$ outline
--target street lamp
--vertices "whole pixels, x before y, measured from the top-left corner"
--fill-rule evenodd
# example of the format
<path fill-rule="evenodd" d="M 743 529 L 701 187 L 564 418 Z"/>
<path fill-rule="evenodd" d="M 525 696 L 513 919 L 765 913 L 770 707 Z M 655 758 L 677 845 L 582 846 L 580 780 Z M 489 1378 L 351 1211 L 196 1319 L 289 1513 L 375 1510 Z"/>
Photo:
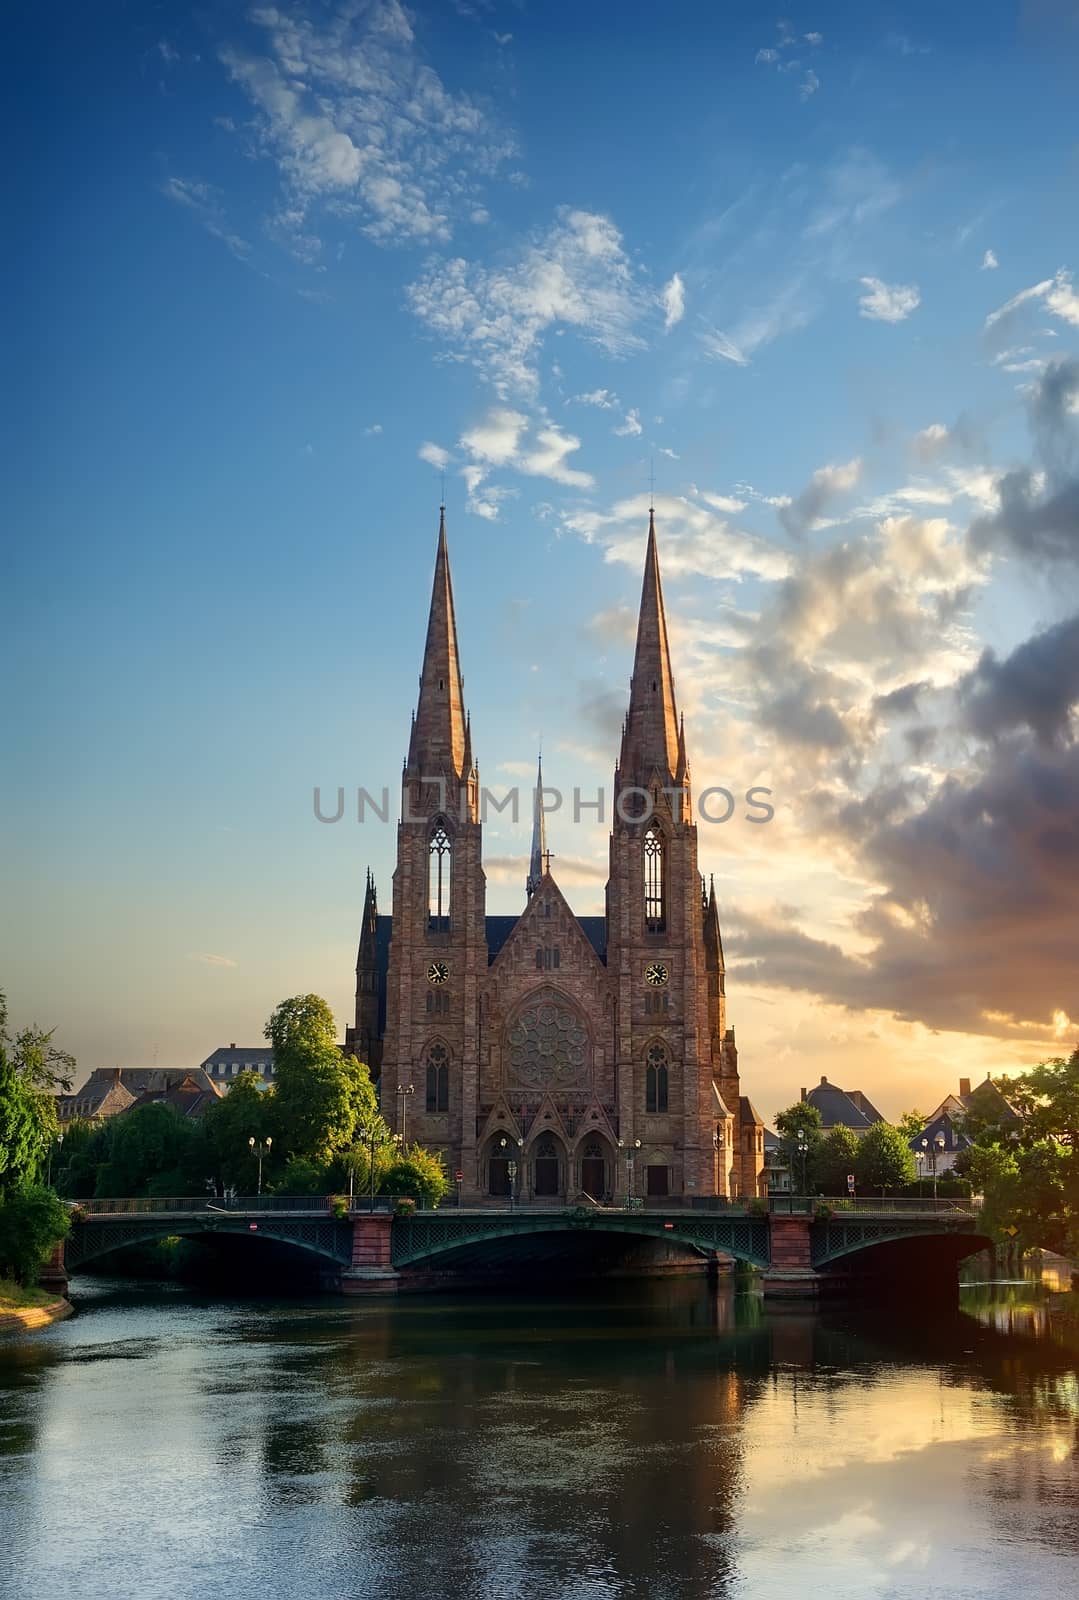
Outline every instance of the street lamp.
<path fill-rule="evenodd" d="M 516 1159 L 508 1159 L 507 1164 L 507 1172 L 509 1184 L 510 1211 L 514 1211 L 516 1188 L 516 1181 L 519 1173 L 523 1168 L 523 1161 L 522 1156 L 524 1140 L 520 1137 L 516 1142 Z M 505 1154 L 510 1147 L 507 1139 L 504 1135 L 499 1142 L 499 1148 L 503 1153 L 504 1160 Z"/>
<path fill-rule="evenodd" d="M 268 1137 L 263 1141 L 256 1141 L 255 1137 L 251 1136 L 248 1141 L 250 1149 L 257 1159 L 258 1164 L 257 1195 L 261 1196 L 262 1174 L 263 1159 L 269 1156 L 272 1145 L 272 1138 Z"/>
<path fill-rule="evenodd" d="M 405 1126 L 407 1098 L 415 1094 L 415 1087 L 412 1083 L 407 1085 L 397 1084 L 396 1089 L 398 1112 L 398 1130 L 401 1136 L 402 1145 L 404 1143 L 406 1130 Z"/>
<path fill-rule="evenodd" d="M 375 1151 L 377 1132 L 376 1128 L 372 1126 L 364 1137 L 369 1149 L 369 1210 L 374 1213 L 375 1207 L 376 1179 Z M 395 1132 L 391 1137 L 391 1143 L 398 1148 L 402 1145 L 401 1135 Z"/>
<path fill-rule="evenodd" d="M 935 1204 L 938 1197 L 938 1161 L 945 1149 L 946 1142 L 942 1133 L 938 1132 L 934 1140 L 933 1165 L 933 1195 Z"/>
<path fill-rule="evenodd" d="M 626 1188 L 627 1208 L 632 1209 L 632 1203 L 635 1197 L 634 1172 L 635 1154 L 641 1147 L 641 1140 L 638 1138 L 633 1141 L 632 1147 L 625 1148 L 625 1143 L 621 1138 L 617 1141 L 619 1149 L 625 1149 L 626 1173 Z"/>

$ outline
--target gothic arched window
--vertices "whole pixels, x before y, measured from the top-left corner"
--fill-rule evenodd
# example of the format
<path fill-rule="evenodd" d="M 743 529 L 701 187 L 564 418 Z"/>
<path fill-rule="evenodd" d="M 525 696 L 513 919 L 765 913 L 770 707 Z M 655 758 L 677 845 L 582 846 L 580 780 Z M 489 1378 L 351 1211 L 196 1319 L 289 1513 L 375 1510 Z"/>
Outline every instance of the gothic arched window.
<path fill-rule="evenodd" d="M 449 1111 L 449 1099 L 448 1052 L 442 1044 L 433 1044 L 428 1050 L 426 1060 L 426 1111 L 432 1113 Z"/>
<path fill-rule="evenodd" d="M 429 919 L 431 928 L 442 929 L 449 927 L 451 879 L 452 843 L 443 820 L 438 819 L 432 832 L 429 845 L 428 876 Z"/>
<path fill-rule="evenodd" d="M 648 1048 L 646 1060 L 646 1113 L 667 1113 L 669 1104 L 669 1064 L 666 1049 L 661 1045 L 653 1045 Z"/>
<path fill-rule="evenodd" d="M 645 923 L 647 932 L 664 932 L 666 923 L 665 912 L 664 843 L 662 834 L 658 828 L 652 827 L 645 833 L 644 844 Z"/>

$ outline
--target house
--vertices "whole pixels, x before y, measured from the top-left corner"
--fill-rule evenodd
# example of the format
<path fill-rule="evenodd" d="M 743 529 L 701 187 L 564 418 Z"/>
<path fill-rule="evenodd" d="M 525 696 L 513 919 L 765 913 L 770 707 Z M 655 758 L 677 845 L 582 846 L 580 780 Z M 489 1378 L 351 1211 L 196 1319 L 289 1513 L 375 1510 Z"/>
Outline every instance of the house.
<path fill-rule="evenodd" d="M 967 1118 L 979 1118 L 988 1121 L 1019 1122 L 1019 1115 L 987 1073 L 985 1080 L 972 1088 L 970 1078 L 960 1078 L 958 1094 L 948 1094 L 927 1119 L 923 1128 L 909 1140 L 909 1145 L 925 1176 L 942 1175 L 951 1170 L 960 1151 L 968 1147 L 973 1142 L 966 1130 Z"/>
<path fill-rule="evenodd" d="M 186 1118 L 198 1119 L 213 1105 L 223 1097 L 224 1091 L 212 1082 L 207 1083 L 201 1070 L 187 1073 L 178 1081 L 146 1090 L 135 1099 L 130 1109 L 138 1109 L 146 1105 L 162 1103 L 170 1105 Z"/>
<path fill-rule="evenodd" d="M 792 1189 L 791 1174 L 789 1167 L 783 1158 L 780 1137 L 768 1128 L 764 1128 L 763 1133 L 764 1167 L 763 1171 L 767 1184 L 767 1194 L 783 1194 L 790 1193 Z"/>
<path fill-rule="evenodd" d="M 242 1047 L 233 1042 L 228 1045 L 218 1047 L 202 1064 L 201 1070 L 224 1091 L 242 1072 L 254 1072 L 259 1079 L 262 1087 L 270 1087 L 274 1080 L 274 1061 L 272 1047 L 267 1043 L 254 1047 Z"/>
<path fill-rule="evenodd" d="M 819 1085 L 808 1091 L 803 1087 L 801 1091 L 801 1101 L 812 1105 L 820 1112 L 822 1129 L 825 1134 L 838 1126 L 846 1127 L 859 1136 L 863 1134 L 874 1124 L 885 1119 L 863 1092 L 859 1090 L 846 1091 L 831 1083 L 822 1075 Z"/>
<path fill-rule="evenodd" d="M 79 1090 L 57 1097 L 58 1117 L 61 1125 L 77 1117 L 97 1121 L 119 1114 L 131 1108 L 141 1096 L 151 1091 L 161 1091 L 169 1089 L 190 1075 L 200 1088 L 216 1094 L 212 1081 L 199 1069 L 171 1068 L 115 1068 L 95 1068 Z"/>

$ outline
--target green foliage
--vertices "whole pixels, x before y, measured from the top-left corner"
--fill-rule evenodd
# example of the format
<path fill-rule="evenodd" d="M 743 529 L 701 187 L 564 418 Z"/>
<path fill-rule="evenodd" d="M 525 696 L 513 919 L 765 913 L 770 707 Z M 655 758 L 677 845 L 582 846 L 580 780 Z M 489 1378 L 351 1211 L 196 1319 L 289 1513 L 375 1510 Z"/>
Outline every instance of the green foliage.
<path fill-rule="evenodd" d="M 878 1191 L 883 1195 L 889 1189 L 899 1189 L 914 1180 L 916 1174 L 914 1158 L 906 1140 L 897 1128 L 883 1121 L 872 1125 L 860 1139 L 854 1169 L 859 1188 Z"/>
<path fill-rule="evenodd" d="M 808 1102 L 798 1101 L 787 1109 L 776 1114 L 775 1121 L 780 1143 L 779 1157 L 782 1162 L 791 1172 L 792 1186 L 799 1191 L 803 1186 L 803 1159 L 798 1149 L 798 1133 L 805 1132 L 807 1142 L 807 1155 L 805 1159 L 805 1188 L 810 1192 L 814 1191 L 817 1155 L 823 1140 L 821 1114 L 817 1108 Z"/>
<path fill-rule="evenodd" d="M 26 1185 L 7 1195 L 0 1204 L 0 1276 L 10 1276 L 23 1285 L 33 1284 L 56 1244 L 69 1230 L 70 1222 L 67 1210 L 51 1189 L 42 1185 Z"/>
<path fill-rule="evenodd" d="M 254 1072 L 243 1072 L 234 1081 L 227 1094 L 206 1112 L 199 1126 L 202 1161 L 206 1178 L 211 1178 L 218 1193 L 230 1188 L 242 1195 L 254 1195 L 257 1185 L 258 1162 L 249 1142 L 252 1137 L 261 1144 L 269 1137 L 276 1139 L 272 1131 L 274 1124 L 273 1092 L 261 1089 L 259 1077 Z M 268 1159 L 264 1164 L 264 1185 L 272 1167 L 272 1162 Z"/>
<path fill-rule="evenodd" d="M 336 1024 L 332 1011 L 325 1000 L 313 993 L 284 1000 L 278 1005 L 265 1026 L 264 1035 L 271 1043 L 275 1054 L 275 1075 L 283 1058 L 294 1053 L 302 1055 L 328 1047 L 336 1049 Z"/>
<path fill-rule="evenodd" d="M 449 1181 L 440 1157 L 420 1146 L 413 1144 L 393 1162 L 382 1177 L 379 1186 L 379 1193 L 422 1198 L 436 1205 L 449 1190 Z"/>
<path fill-rule="evenodd" d="M 326 1166 L 303 1157 L 291 1156 L 286 1161 L 279 1177 L 274 1183 L 274 1192 L 279 1194 L 301 1196 L 326 1194 L 329 1186 L 329 1178 Z"/>
<path fill-rule="evenodd" d="M 926 1125 L 927 1119 L 923 1113 L 915 1109 L 902 1114 L 897 1125 L 899 1131 L 908 1143 L 917 1136 L 921 1134 Z"/>
<path fill-rule="evenodd" d="M 75 1059 L 52 1044 L 53 1035 L 32 1026 L 12 1038 L 8 1031 L 8 1016 L 5 996 L 0 992 L 0 1199 L 39 1181 L 47 1166 L 49 1153 L 58 1132 L 56 1092 L 70 1088 Z"/>
<path fill-rule="evenodd" d="M 193 1125 L 170 1104 L 153 1103 L 133 1109 L 110 1120 L 106 1137 L 107 1156 L 97 1173 L 95 1197 L 132 1197 L 181 1194 L 189 1189 L 188 1160 L 193 1133 Z"/>
<path fill-rule="evenodd" d="M 819 1193 L 830 1196 L 844 1196 L 848 1193 L 847 1174 L 856 1173 L 860 1141 L 852 1130 L 841 1125 L 831 1129 L 821 1142 L 815 1156 L 814 1165 L 815 1187 Z"/>

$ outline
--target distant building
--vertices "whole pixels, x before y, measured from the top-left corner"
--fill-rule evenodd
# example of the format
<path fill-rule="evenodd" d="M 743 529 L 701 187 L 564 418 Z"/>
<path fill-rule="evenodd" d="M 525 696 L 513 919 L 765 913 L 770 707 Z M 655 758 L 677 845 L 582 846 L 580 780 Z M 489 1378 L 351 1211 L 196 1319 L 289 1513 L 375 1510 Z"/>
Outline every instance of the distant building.
<path fill-rule="evenodd" d="M 769 1194 L 783 1194 L 791 1192 L 792 1186 L 790 1168 L 783 1159 L 780 1139 L 776 1134 L 766 1127 L 763 1133 L 764 1163 L 764 1176 L 767 1182 L 767 1190 Z"/>
<path fill-rule="evenodd" d="M 884 1120 L 883 1116 L 860 1090 L 843 1090 L 822 1076 L 819 1085 L 808 1091 L 803 1087 L 801 1091 L 801 1101 L 812 1105 L 820 1112 L 822 1128 L 825 1133 L 838 1126 L 844 1126 L 860 1137 L 873 1125 Z"/>
<path fill-rule="evenodd" d="M 63 1124 L 77 1117 L 89 1120 L 102 1120 L 130 1109 L 142 1095 L 167 1091 L 189 1077 L 200 1089 L 215 1096 L 219 1093 L 208 1076 L 199 1069 L 171 1068 L 96 1068 L 79 1090 L 57 1097 L 58 1118 Z"/>
<path fill-rule="evenodd" d="M 242 1047 L 233 1042 L 226 1046 L 220 1046 L 203 1062 L 201 1070 L 224 1092 L 242 1072 L 254 1072 L 260 1080 L 263 1087 L 270 1087 L 274 1080 L 274 1059 L 272 1049 L 268 1042 L 256 1047 Z"/>
<path fill-rule="evenodd" d="M 171 1106 L 186 1118 L 197 1119 L 222 1098 L 224 1092 L 213 1083 L 206 1083 L 202 1069 L 189 1073 L 170 1085 L 146 1090 L 136 1098 L 130 1109 L 138 1109 L 146 1105 L 163 1103 Z"/>
<path fill-rule="evenodd" d="M 927 1119 L 923 1128 L 909 1140 L 909 1145 L 916 1158 L 921 1157 L 924 1176 L 941 1175 L 951 1170 L 960 1151 L 969 1147 L 972 1141 L 965 1129 L 966 1119 L 972 1116 L 990 1121 L 1019 1122 L 1019 1114 L 987 1074 L 985 1080 L 972 1088 L 970 1078 L 960 1078 L 958 1095 L 948 1094 Z"/>

